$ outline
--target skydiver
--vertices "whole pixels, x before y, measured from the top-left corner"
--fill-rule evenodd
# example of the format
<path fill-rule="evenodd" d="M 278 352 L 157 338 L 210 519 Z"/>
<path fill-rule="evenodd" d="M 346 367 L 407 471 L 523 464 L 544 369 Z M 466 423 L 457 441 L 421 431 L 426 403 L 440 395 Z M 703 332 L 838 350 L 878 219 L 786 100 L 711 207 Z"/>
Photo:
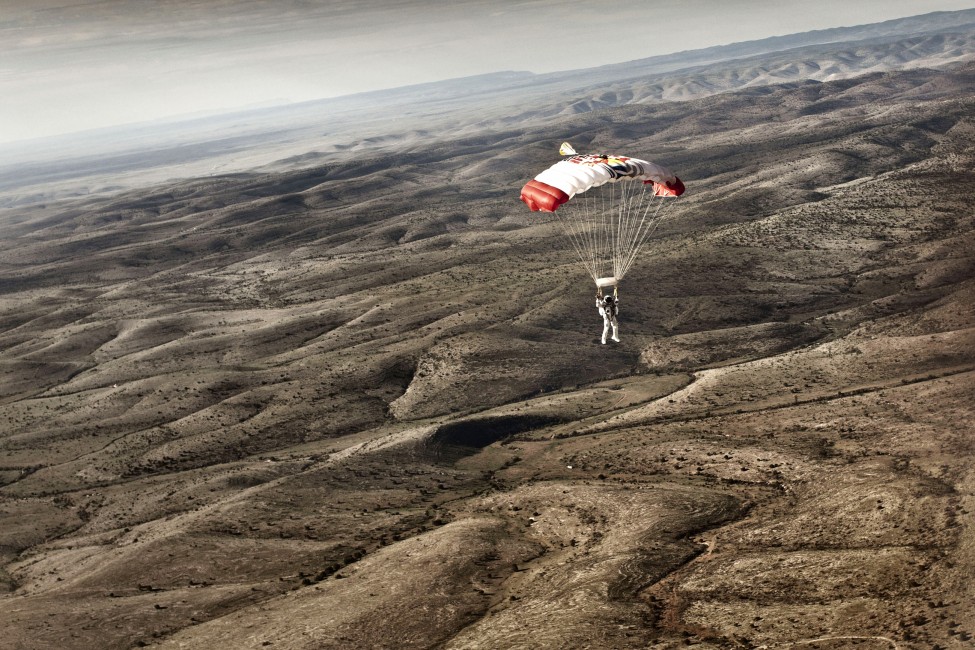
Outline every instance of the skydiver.
<path fill-rule="evenodd" d="M 604 327 L 602 334 L 601 342 L 604 346 L 607 341 L 607 335 L 612 327 L 612 335 L 611 339 L 615 342 L 619 342 L 617 317 L 618 311 L 618 298 L 614 295 L 609 295 L 603 296 L 601 288 L 598 288 L 596 296 L 596 305 L 600 315 L 603 319 Z"/>

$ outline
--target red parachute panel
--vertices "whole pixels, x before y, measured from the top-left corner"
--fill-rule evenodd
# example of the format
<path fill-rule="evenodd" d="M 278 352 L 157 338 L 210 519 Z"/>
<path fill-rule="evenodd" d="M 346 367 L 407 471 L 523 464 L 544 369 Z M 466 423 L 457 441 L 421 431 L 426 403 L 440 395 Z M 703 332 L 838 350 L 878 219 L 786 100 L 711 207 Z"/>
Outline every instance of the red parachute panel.
<path fill-rule="evenodd" d="M 521 199 L 533 211 L 555 212 L 557 208 L 569 200 L 569 195 L 557 188 L 547 184 L 535 180 L 531 180 L 522 188 L 521 195 Z"/>
<path fill-rule="evenodd" d="M 654 194 L 655 196 L 666 197 L 676 197 L 681 195 L 685 192 L 685 187 L 682 181 L 675 176 L 673 181 L 663 184 L 650 180 L 644 181 L 645 184 L 653 184 Z"/>

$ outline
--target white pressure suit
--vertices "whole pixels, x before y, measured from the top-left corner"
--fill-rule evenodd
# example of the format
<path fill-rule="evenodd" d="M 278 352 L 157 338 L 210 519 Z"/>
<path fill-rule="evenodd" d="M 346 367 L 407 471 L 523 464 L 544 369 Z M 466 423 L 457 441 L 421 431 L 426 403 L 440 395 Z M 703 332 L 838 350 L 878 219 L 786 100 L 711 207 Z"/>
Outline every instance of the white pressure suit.
<path fill-rule="evenodd" d="M 611 340 L 619 343 L 617 318 L 618 308 L 618 299 L 608 295 L 601 299 L 597 297 L 596 304 L 599 314 L 603 317 L 604 327 L 602 335 L 601 343 L 606 344 L 608 335 L 611 328 L 612 332 Z"/>

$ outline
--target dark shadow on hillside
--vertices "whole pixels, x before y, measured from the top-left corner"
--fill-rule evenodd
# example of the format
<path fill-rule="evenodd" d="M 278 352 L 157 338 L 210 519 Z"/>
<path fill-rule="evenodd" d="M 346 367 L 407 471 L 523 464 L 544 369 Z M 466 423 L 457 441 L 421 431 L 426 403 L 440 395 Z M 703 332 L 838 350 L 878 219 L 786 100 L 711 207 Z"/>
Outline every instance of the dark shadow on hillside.
<path fill-rule="evenodd" d="M 464 457 L 476 453 L 483 448 L 517 434 L 563 422 L 561 418 L 551 416 L 531 415 L 509 415 L 511 416 L 487 417 L 464 420 L 443 425 L 423 444 L 425 448 L 433 453 L 437 462 L 451 464 Z"/>

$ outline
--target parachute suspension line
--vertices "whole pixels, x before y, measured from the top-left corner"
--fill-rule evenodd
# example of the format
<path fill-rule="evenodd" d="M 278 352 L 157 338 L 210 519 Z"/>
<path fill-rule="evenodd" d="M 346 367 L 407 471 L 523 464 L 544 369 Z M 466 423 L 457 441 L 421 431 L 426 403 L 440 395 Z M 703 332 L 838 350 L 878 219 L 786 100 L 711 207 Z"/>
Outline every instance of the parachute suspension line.
<path fill-rule="evenodd" d="M 605 195 L 601 192 L 592 193 L 588 192 L 584 195 L 585 199 L 583 203 L 585 212 L 584 221 L 588 244 L 589 260 L 591 272 L 595 280 L 599 278 L 601 270 L 599 262 L 603 254 L 601 243 L 602 239 L 600 216 L 605 208 Z"/>
<path fill-rule="evenodd" d="M 596 276 L 594 264 L 587 254 L 587 251 L 591 251 L 591 247 L 587 246 L 583 227 L 577 227 L 577 219 L 572 218 L 572 211 L 580 206 L 575 206 L 567 211 L 563 207 L 564 214 L 556 216 L 562 233 L 575 251 L 580 260 L 595 282 Z"/>
<path fill-rule="evenodd" d="M 593 205 L 592 218 L 590 227 L 594 242 L 594 245 L 592 249 L 597 276 L 601 276 L 603 270 L 601 267 L 600 261 L 605 259 L 605 220 L 603 217 L 607 208 L 607 193 L 611 196 L 608 202 L 611 206 L 614 187 L 608 187 L 609 192 L 598 192 L 593 196 L 597 196 L 600 200 L 600 206 Z"/>
<path fill-rule="evenodd" d="M 598 211 L 598 207 L 593 199 L 593 195 L 585 194 L 584 199 L 580 205 L 583 212 L 581 222 L 586 237 L 588 258 L 586 261 L 590 274 L 595 281 L 599 276 L 597 238 L 595 230 L 597 222 Z"/>
<path fill-rule="evenodd" d="M 624 274 L 635 261 L 639 252 L 656 230 L 665 217 L 668 216 L 673 203 L 676 199 L 672 198 L 654 197 L 644 211 L 640 224 L 643 231 L 636 240 L 624 269 Z M 651 207 L 655 208 L 652 215 L 649 220 L 646 219 Z M 643 228 L 644 223 L 647 225 Z"/>
<path fill-rule="evenodd" d="M 601 241 L 602 235 L 601 230 L 602 220 L 601 216 L 605 208 L 606 198 L 605 194 L 599 193 L 594 194 L 586 194 L 589 199 L 586 203 L 587 215 L 587 230 L 590 240 L 590 245 L 589 249 L 593 274 L 597 280 L 601 274 L 600 261 L 603 256 L 603 252 L 601 246 Z"/>
<path fill-rule="evenodd" d="M 635 189 L 636 185 L 632 183 L 626 183 L 628 189 L 620 204 L 620 212 L 619 216 L 620 226 L 617 245 L 617 251 L 613 258 L 614 274 L 618 279 L 623 277 L 628 269 L 625 261 L 632 246 L 634 223 L 633 215 L 639 213 L 644 197 L 643 192 L 638 193 Z"/>
<path fill-rule="evenodd" d="M 585 226 L 589 244 L 590 261 L 592 273 L 596 279 L 599 275 L 598 261 L 600 253 L 599 246 L 598 215 L 601 207 L 595 203 L 594 195 L 586 194 L 585 208 L 586 214 Z"/>
<path fill-rule="evenodd" d="M 574 214 L 567 219 L 577 227 L 583 252 L 580 256 L 581 261 L 595 282 L 601 275 L 601 260 L 605 258 L 603 242 L 603 213 L 612 203 L 604 192 L 588 192 L 576 196 L 573 206 Z"/>
<path fill-rule="evenodd" d="M 599 247 L 600 252 L 599 259 L 605 262 L 613 259 L 613 246 L 615 242 L 613 235 L 613 220 L 606 218 L 607 211 L 611 211 L 618 200 L 616 196 L 619 190 L 616 183 L 609 183 L 610 194 L 609 198 L 603 197 L 603 204 L 600 209 L 603 214 L 599 217 L 600 233 L 600 238 Z M 600 268 L 598 273 L 602 276 L 608 274 L 609 269 L 604 268 Z"/>
<path fill-rule="evenodd" d="M 595 191 L 581 193 L 575 197 L 573 202 L 562 206 L 557 217 L 561 232 L 594 282 L 602 277 L 612 276 L 620 281 L 636 261 L 642 249 L 666 215 L 673 199 L 658 197 L 642 183 L 612 182 Z"/>
<path fill-rule="evenodd" d="M 621 248 L 623 253 L 615 262 L 618 267 L 619 278 L 625 275 L 632 263 L 635 253 L 634 249 L 642 226 L 641 215 L 645 218 L 647 212 L 643 207 L 646 200 L 646 185 L 641 183 L 639 194 L 634 190 L 629 207 L 627 217 L 626 230 Z"/>
<path fill-rule="evenodd" d="M 617 207 L 617 213 L 612 221 L 615 225 L 614 242 L 611 259 L 613 275 L 617 279 L 621 278 L 620 270 L 618 262 L 623 253 L 623 247 L 625 229 L 628 218 L 628 213 L 630 209 L 631 193 L 628 189 L 629 183 L 621 184 L 621 197 Z"/>
<path fill-rule="evenodd" d="M 613 246 L 609 259 L 612 264 L 613 276 L 618 279 L 622 278 L 624 271 L 620 263 L 626 256 L 628 249 L 627 244 L 630 238 L 633 205 L 635 198 L 632 189 L 632 183 L 620 183 L 620 197 L 614 208 L 614 213 L 608 216 L 607 220 L 614 224 Z"/>
<path fill-rule="evenodd" d="M 617 262 L 621 253 L 622 236 L 628 207 L 629 193 L 624 185 L 620 187 L 620 196 L 619 200 L 615 205 L 614 214 L 609 215 L 607 221 L 611 223 L 613 227 L 612 248 L 609 259 L 612 264 L 612 272 L 614 277 L 619 277 L 618 272 L 619 270 Z"/>

